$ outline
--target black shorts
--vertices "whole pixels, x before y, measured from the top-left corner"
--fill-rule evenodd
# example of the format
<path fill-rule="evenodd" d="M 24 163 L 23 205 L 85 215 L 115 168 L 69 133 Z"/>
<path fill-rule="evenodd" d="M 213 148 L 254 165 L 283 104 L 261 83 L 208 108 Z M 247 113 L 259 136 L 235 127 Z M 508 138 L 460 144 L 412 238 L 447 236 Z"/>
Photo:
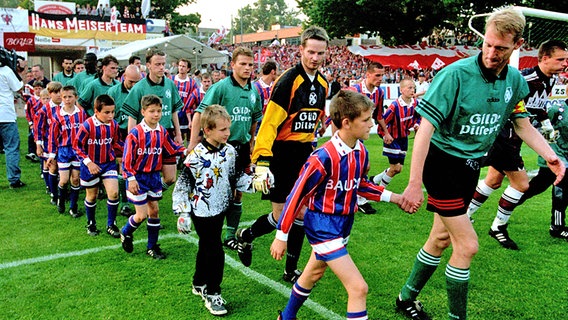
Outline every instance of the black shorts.
<path fill-rule="evenodd" d="M 525 170 L 524 163 L 520 153 L 521 149 L 522 140 L 518 139 L 510 139 L 498 138 L 494 143 L 485 157 L 484 157 L 482 162 L 483 166 L 490 166 L 504 174 L 504 171 L 521 171 Z"/>
<path fill-rule="evenodd" d="M 424 164 L 423 179 L 424 184 L 428 193 L 427 210 L 437 213 L 445 217 L 458 216 L 466 213 L 468 207 L 479 179 L 480 169 L 480 163 L 479 159 L 469 159 L 459 158 L 448 154 L 437 147 L 433 144 L 430 144 L 429 151 Z"/>
<path fill-rule="evenodd" d="M 239 142 L 235 141 L 228 141 L 228 143 L 234 147 L 236 152 L 235 167 L 235 171 L 237 176 L 250 166 L 251 160 L 251 155 L 250 144 L 248 143 L 243 144 Z"/>
<path fill-rule="evenodd" d="M 263 194 L 262 199 L 266 199 L 276 203 L 285 203 L 287 197 L 290 193 L 296 181 L 303 166 L 310 155 L 313 151 L 313 147 L 310 142 L 306 143 L 294 141 L 275 141 L 272 149 L 273 153 L 273 157 L 270 164 L 270 169 L 274 176 L 275 186 L 270 189 L 270 193 L 266 195 Z"/>

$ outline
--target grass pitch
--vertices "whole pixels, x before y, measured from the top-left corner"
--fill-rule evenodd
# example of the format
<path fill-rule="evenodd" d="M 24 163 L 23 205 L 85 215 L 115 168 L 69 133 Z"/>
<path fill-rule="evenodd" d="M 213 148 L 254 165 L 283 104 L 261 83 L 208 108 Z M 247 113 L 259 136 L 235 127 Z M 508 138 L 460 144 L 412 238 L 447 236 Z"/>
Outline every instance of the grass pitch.
<path fill-rule="evenodd" d="M 213 319 L 199 297 L 190 294 L 197 240 L 196 234 L 185 236 L 177 235 L 176 218 L 171 212 L 171 191 L 166 191 L 160 205 L 161 218 L 165 228 L 161 233 L 160 243 L 168 258 L 162 261 L 155 261 L 145 255 L 146 233 L 144 225 L 134 234 L 135 248 L 132 254 L 123 253 L 119 241 L 105 234 L 106 201 L 98 201 L 97 218 L 101 235 L 94 237 L 86 235 L 86 216 L 76 219 L 58 213 L 45 191 L 38 164 L 32 164 L 24 158 L 27 131 L 24 119 L 19 119 L 22 145 L 22 179 L 28 186 L 18 190 L 9 189 L 5 176 L 5 157 L 0 155 L 0 228 L 0 319 Z M 479 235 L 480 251 L 472 263 L 469 299 L 469 318 L 477 319 L 563 319 L 567 311 L 566 271 L 568 267 L 568 242 L 549 237 L 550 209 L 550 190 L 518 207 L 511 219 L 510 234 L 520 247 L 520 251 L 504 250 L 486 234 L 495 215 L 502 188 L 476 213 L 474 226 Z M 432 217 L 424 208 L 414 215 L 408 215 L 392 204 L 374 203 L 379 212 L 375 215 L 365 215 L 358 213 L 349 245 L 350 253 L 369 284 L 368 307 L 369 319 L 404 319 L 394 311 L 394 301 L 411 268 L 416 254 L 428 235 Z M 269 235 L 256 240 L 251 269 L 241 265 L 235 252 L 226 251 L 226 262 L 222 294 L 227 301 L 228 319 L 274 319 L 287 302 L 290 286 L 281 280 L 284 264 L 270 258 L 269 249 L 273 236 Z M 315 288 L 308 303 L 299 312 L 299 319 L 344 319 L 347 298 L 343 286 L 329 270 Z M 449 249 L 442 258 L 442 263 L 419 297 L 429 314 L 435 319 L 447 319 L 447 309 L 444 269 L 450 254 Z M 247 224 L 270 210 L 270 205 L 255 194 L 244 196 L 242 223 Z M 387 159 L 381 155 L 381 143 L 375 134 L 366 144 L 371 154 L 371 174 L 377 174 L 388 165 Z M 408 177 L 410 156 L 402 173 L 394 178 L 389 189 L 399 193 L 403 191 Z M 527 169 L 535 169 L 536 157 L 532 151 L 524 149 Z M 305 243 L 301 265 L 305 263 L 310 249 Z M 125 222 L 125 218 L 119 215 L 117 223 L 120 228 Z M 80 211 L 84 213 L 83 193 L 80 197 Z"/>

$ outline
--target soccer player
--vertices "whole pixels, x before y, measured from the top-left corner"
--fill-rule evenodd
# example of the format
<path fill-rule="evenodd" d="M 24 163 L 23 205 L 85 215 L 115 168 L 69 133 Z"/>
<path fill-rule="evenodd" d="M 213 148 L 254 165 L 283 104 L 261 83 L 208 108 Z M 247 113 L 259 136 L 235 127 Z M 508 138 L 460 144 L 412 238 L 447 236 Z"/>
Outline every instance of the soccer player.
<path fill-rule="evenodd" d="M 53 162 L 57 161 L 59 177 L 58 192 L 59 195 L 57 204 L 59 213 L 64 213 L 65 209 L 65 204 L 68 194 L 67 185 L 70 184 L 71 190 L 69 194 L 69 213 L 74 219 L 80 216 L 77 205 L 80 188 L 80 163 L 73 148 L 73 141 L 77 139 L 77 134 L 79 126 L 87 119 L 87 114 L 75 105 L 76 103 L 77 95 L 74 87 L 68 85 L 61 88 L 62 106 L 55 110 L 49 132 L 48 153 L 49 151 L 48 165 L 53 165 Z"/>
<path fill-rule="evenodd" d="M 263 65 L 262 70 L 262 74 L 260 78 L 256 81 L 253 84 L 259 93 L 262 103 L 263 107 L 262 111 L 263 115 L 269 102 L 271 88 L 278 75 L 278 67 L 275 61 L 269 60 Z"/>
<path fill-rule="evenodd" d="M 186 148 L 174 142 L 167 131 L 160 123 L 163 110 L 168 110 L 157 95 L 151 94 L 142 97 L 140 104 L 143 120 L 130 131 L 124 144 L 123 165 L 123 175 L 126 180 L 127 194 L 129 199 L 135 206 L 136 213 L 128 218 L 127 222 L 121 230 L 121 238 L 122 248 L 128 253 L 133 252 L 133 232 L 147 219 L 148 240 L 146 254 L 155 259 L 165 259 L 166 255 L 162 251 L 158 243 L 160 224 L 158 201 L 162 198 L 162 184 L 160 178 L 160 172 L 162 168 L 162 158 L 166 156 L 173 157 L 185 154 Z M 147 79 L 153 76 L 151 71 Z"/>
<path fill-rule="evenodd" d="M 115 102 L 109 95 L 103 94 L 97 97 L 94 102 L 94 108 L 95 114 L 87 119 L 79 128 L 73 147 L 81 164 L 80 169 L 80 185 L 85 188 L 86 192 L 84 204 L 87 218 L 87 234 L 94 236 L 99 235 L 96 225 L 96 203 L 101 179 L 107 194 L 107 225 L 106 232 L 114 238 L 120 238 L 120 232 L 116 224 L 116 216 L 119 202 L 118 197 L 117 166 L 116 155 L 121 157 L 123 153 L 123 143 L 120 139 L 118 124 L 114 119 Z"/>
<path fill-rule="evenodd" d="M 62 100 L 61 94 L 62 84 L 56 81 L 53 81 L 48 84 L 47 89 L 49 97 L 49 103 L 44 105 L 38 112 L 35 118 L 34 135 L 35 133 L 34 139 L 36 142 L 36 154 L 43 160 L 43 169 L 44 179 L 47 179 L 47 183 L 51 199 L 51 202 L 54 206 L 58 204 L 59 197 L 58 184 L 58 170 L 56 161 L 48 162 L 49 156 L 48 152 L 49 130 L 54 118 L 54 115 L 61 106 Z M 47 168 L 47 175 L 45 171 Z"/>
<path fill-rule="evenodd" d="M 33 162 L 40 162 L 40 158 L 35 154 L 36 146 L 34 136 L 34 118 L 38 111 L 42 106 L 40 102 L 40 93 L 44 88 L 42 81 L 35 81 L 33 84 L 33 94 L 27 97 L 26 103 L 24 108 L 26 120 L 28 121 L 29 132 L 28 137 L 28 152 L 25 157 L 29 160 Z"/>
<path fill-rule="evenodd" d="M 36 134 L 36 130 L 38 130 L 40 120 L 44 122 L 43 128 L 45 129 L 47 126 L 45 115 L 45 113 L 50 104 L 50 98 L 49 93 L 47 89 L 42 89 L 39 94 L 38 109 L 33 116 L 33 126 L 34 140 L 36 144 L 36 148 L 35 153 L 38 158 L 41 162 L 42 177 L 44 180 L 46 187 L 47 193 L 51 196 L 53 195 L 51 189 L 50 182 L 49 169 L 46 162 L 47 158 L 43 151 L 43 142 L 41 142 L 42 149 L 38 151 L 37 140 L 47 141 L 47 135 L 45 131 L 40 134 Z M 57 83 L 55 80 L 49 83 Z"/>
<path fill-rule="evenodd" d="M 239 47 L 233 51 L 231 66 L 233 70 L 232 75 L 218 82 L 208 90 L 199 106 L 195 111 L 192 121 L 190 144 L 188 149 L 192 150 L 199 140 L 199 133 L 201 129 L 201 113 L 208 105 L 217 104 L 224 106 L 232 117 L 231 128 L 231 134 L 228 141 L 237 151 L 236 169 L 238 175 L 248 170 L 251 163 L 250 156 L 258 121 L 262 118 L 262 105 L 257 91 L 253 88 L 250 79 L 254 65 L 253 53 L 249 48 Z M 242 212 L 242 193 L 237 189 L 226 214 L 227 227 L 223 244 L 232 250 L 237 250 L 237 242 L 235 236 L 235 232 L 238 226 Z"/>
<path fill-rule="evenodd" d="M 204 109 L 201 115 L 201 126 L 204 132 L 204 139 L 193 149 L 184 162 L 184 168 L 177 182 L 172 195 L 174 206 L 182 209 L 178 222 L 178 229 L 180 233 L 189 233 L 190 229 L 189 214 L 199 238 L 199 242 L 193 278 L 192 293 L 201 296 L 205 303 L 206 308 L 214 315 L 226 315 L 225 301 L 221 296 L 221 284 L 223 276 L 224 260 L 223 244 L 221 240 L 224 218 L 224 214 L 229 207 L 229 199 L 233 197 L 233 190 L 238 177 L 235 170 L 236 152 L 235 148 L 227 143 L 230 133 L 231 117 L 223 106 L 217 105 L 210 105 Z M 249 178 L 249 185 L 253 180 Z"/>
<path fill-rule="evenodd" d="M 118 61 L 113 55 L 106 55 L 101 62 L 101 75 L 85 84 L 83 88 L 79 93 L 79 103 L 90 117 L 94 114 L 93 104 L 96 97 L 107 93 L 109 89 L 119 83 L 116 79 L 118 72 Z"/>
<path fill-rule="evenodd" d="M 417 297 L 439 265 L 443 252 L 451 245 L 453 249 L 445 270 L 450 319 L 467 319 L 467 300 L 471 261 L 478 250 L 478 239 L 466 212 L 479 177 L 480 159 L 485 154 L 508 119 L 514 120 L 516 133 L 532 148 L 544 158 L 557 177 L 558 183 L 564 175 L 565 168 L 543 137 L 530 123 L 522 100 L 529 92 L 528 86 L 519 72 L 507 64 L 512 52 L 523 44 L 522 36 L 525 23 L 524 16 L 510 6 L 492 13 L 486 22 L 485 33 L 482 51 L 479 55 L 455 62 L 441 70 L 436 76 L 416 110 L 422 117 L 420 128 L 415 137 L 411 165 L 409 183 L 402 196 L 402 209 L 412 213 L 412 206 L 420 205 L 423 200 L 422 181 L 428 193 L 427 211 L 433 211 L 433 223 L 429 237 L 417 255 L 411 273 L 396 300 L 397 309 L 411 319 L 429 319 Z"/>
<path fill-rule="evenodd" d="M 61 83 L 64 87 L 66 85 L 74 78 L 75 74 L 75 73 L 73 69 L 73 60 L 69 57 L 64 57 L 61 65 L 62 67 L 62 71 L 58 73 L 53 77 L 53 81 L 57 81 Z"/>
<path fill-rule="evenodd" d="M 500 198 L 497 212 L 488 234 L 499 242 L 502 247 L 513 250 L 518 250 L 518 245 L 509 235 L 508 230 L 509 220 L 523 194 L 529 187 L 529 181 L 520 152 L 522 141 L 513 129 L 513 124 L 509 121 L 499 135 L 489 152 L 485 164 L 489 165 L 486 178 L 479 182 L 468 209 L 468 216 L 472 216 L 494 191 L 500 188 L 505 176 L 509 178 L 509 184 Z M 522 73 L 529 86 L 530 93 L 524 99 L 525 107 L 530 114 L 534 124 L 549 138 L 553 140 L 554 131 L 547 113 L 548 98 L 556 81 L 556 76 L 568 66 L 568 53 L 566 44 L 559 40 L 550 40 L 540 44 L 538 56 L 538 65 L 533 68 L 523 70 Z"/>
<path fill-rule="evenodd" d="M 68 85 L 72 85 L 76 88 L 76 92 L 81 93 L 84 86 L 96 77 L 97 73 L 97 57 L 94 53 L 90 52 L 85 54 L 84 64 L 85 70 L 81 71 L 82 72 L 76 74 L 74 78 L 68 82 Z"/>
<path fill-rule="evenodd" d="M 408 148 L 408 136 L 410 133 L 410 129 L 417 131 L 419 126 L 420 118 L 415 112 L 415 108 L 419 102 L 413 97 L 415 90 L 415 82 L 411 79 L 403 79 L 400 83 L 400 87 L 401 95 L 397 100 L 393 101 L 384 114 L 383 117 L 389 132 L 393 139 L 392 143 L 383 143 L 383 155 L 388 157 L 390 166 L 380 174 L 374 177 L 373 182 L 386 188 L 394 176 L 400 173 L 402 169 Z"/>
<path fill-rule="evenodd" d="M 85 61 L 82 59 L 75 59 L 73 63 L 73 70 L 75 74 L 76 75 L 85 70 Z"/>
<path fill-rule="evenodd" d="M 325 105 L 328 87 L 325 77 L 319 70 L 325 59 L 329 40 L 326 30 L 312 25 L 301 33 L 300 61 L 297 65 L 285 71 L 275 82 L 257 137 L 251 161 L 256 164 L 254 188 L 268 194 L 262 198 L 270 199 L 273 211 L 259 217 L 250 228 L 240 229 L 237 233 L 239 244 L 239 257 L 245 266 L 251 265 L 252 252 L 251 242 L 256 238 L 274 231 L 285 202 L 304 163 L 313 150 L 312 142 L 318 129 L 318 123 L 325 117 Z M 301 212 L 292 227 L 288 244 L 286 264 L 283 279 L 288 282 L 294 283 L 301 273 L 297 266 L 304 237 L 303 216 Z"/>
<path fill-rule="evenodd" d="M 123 103 L 122 112 L 129 116 L 128 125 L 128 133 L 143 117 L 141 110 L 141 98 L 146 95 L 151 94 L 158 96 L 161 100 L 164 108 L 160 121 L 161 126 L 163 126 L 176 143 L 183 144 L 183 141 L 179 125 L 178 112 L 183 106 L 183 102 L 180 96 L 177 88 L 172 80 L 164 76 L 166 56 L 163 51 L 152 49 L 147 52 L 146 57 L 146 65 L 149 71 L 149 74 L 133 86 Z M 176 157 L 171 157 L 167 156 L 162 159 L 163 167 L 161 164 L 162 174 L 162 188 L 165 190 L 176 181 Z"/>
<path fill-rule="evenodd" d="M 370 131 L 373 126 L 372 111 L 374 104 L 369 98 L 356 92 L 344 90 L 333 96 L 330 105 L 330 115 L 337 130 L 332 138 L 310 156 L 301 171 L 287 200 L 277 226 L 276 238 L 271 247 L 271 255 L 279 261 L 284 255 L 289 233 L 296 217 L 307 206 L 304 215 L 304 226 L 308 240 L 313 250 L 303 272 L 293 286 L 288 304 L 278 318 L 282 320 L 295 319 L 299 309 L 309 296 L 316 282 L 323 277 L 325 270 L 329 267 L 340 280 L 348 293 L 347 310 L 346 319 L 368 319 L 366 304 L 368 286 L 348 252 L 346 246 L 354 220 L 354 214 L 357 210 L 357 192 L 369 199 L 400 204 L 401 196 L 393 193 L 368 181 L 366 175 L 369 169 L 368 152 L 361 141 L 369 138 Z"/>
<path fill-rule="evenodd" d="M 138 67 L 134 65 L 127 66 L 123 75 L 123 81 L 107 90 L 107 94 L 112 97 L 115 103 L 114 119 L 118 122 L 120 140 L 124 141 L 128 133 L 128 115 L 123 112 L 123 104 L 132 87 L 142 78 Z M 130 208 L 126 194 L 125 180 L 124 180 L 120 170 L 122 166 L 120 161 L 118 165 L 119 173 L 118 177 L 119 189 L 119 196 L 121 204 L 120 214 L 123 216 L 128 217 L 135 213 L 131 208 Z M 118 159 L 123 160 L 120 156 Z"/>
<path fill-rule="evenodd" d="M 173 76 L 172 79 L 178 89 L 179 94 L 183 102 L 183 108 L 178 112 L 178 116 L 182 139 L 187 140 L 189 144 L 190 136 L 189 125 L 191 122 L 192 110 L 191 106 L 193 102 L 192 97 L 193 92 L 199 89 L 197 83 L 188 73 L 191 68 L 191 63 L 188 59 L 182 58 L 178 62 L 178 74 Z"/>
<path fill-rule="evenodd" d="M 385 71 L 383 65 L 377 62 L 370 61 L 367 63 L 365 77 L 360 83 L 357 83 L 347 89 L 364 94 L 372 100 L 375 104 L 375 108 L 373 112 L 373 118 L 377 125 L 379 126 L 377 130 L 379 135 L 385 143 L 392 143 L 393 139 L 388 130 L 383 117 L 384 91 L 380 86 Z M 365 214 L 375 214 L 376 210 L 365 198 L 358 196 L 358 210 Z"/>

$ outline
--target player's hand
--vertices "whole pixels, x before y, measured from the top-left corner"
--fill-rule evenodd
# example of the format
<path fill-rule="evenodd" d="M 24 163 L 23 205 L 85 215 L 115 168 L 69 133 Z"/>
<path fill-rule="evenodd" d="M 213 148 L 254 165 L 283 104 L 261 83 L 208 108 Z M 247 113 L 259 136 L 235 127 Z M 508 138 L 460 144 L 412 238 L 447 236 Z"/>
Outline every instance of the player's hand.
<path fill-rule="evenodd" d="M 271 254 L 273 258 L 277 260 L 281 260 L 283 257 L 286 251 L 287 246 L 287 242 L 278 239 L 274 239 L 274 240 L 270 248 Z"/>
<path fill-rule="evenodd" d="M 138 195 L 139 191 L 139 186 L 136 180 L 131 180 L 129 181 L 128 182 L 128 191 L 129 191 L 134 195 Z"/>
<path fill-rule="evenodd" d="M 187 234 L 191 232 L 191 220 L 188 212 L 182 212 L 178 218 L 177 225 L 178 232 L 182 234 Z"/>
<path fill-rule="evenodd" d="M 387 132 L 383 137 L 383 139 L 384 143 L 389 144 L 391 144 L 392 143 L 394 139 L 393 139 L 392 135 L 389 135 L 391 134 Z"/>
<path fill-rule="evenodd" d="M 55 158 L 48 158 L 47 161 L 47 165 L 50 166 L 55 162 Z"/>
<path fill-rule="evenodd" d="M 547 165 L 550 169 L 556 176 L 556 180 L 554 181 L 554 185 L 558 185 L 562 180 L 564 177 L 566 168 L 565 167 L 563 162 L 555 155 L 553 159 L 547 160 Z"/>
<path fill-rule="evenodd" d="M 557 132 L 552 125 L 550 119 L 547 119 L 541 122 L 540 132 L 545 138 L 548 142 L 554 143 L 556 140 L 557 136 Z"/>
<path fill-rule="evenodd" d="M 36 148 L 36 154 L 41 157 L 42 156 L 43 156 L 44 151 L 42 146 L 41 145 L 37 145 Z"/>
<path fill-rule="evenodd" d="M 424 196 L 422 191 L 421 184 L 412 183 L 414 184 L 409 184 L 405 190 L 402 195 L 402 200 L 400 206 L 406 212 L 411 214 L 416 213 L 419 208 L 422 204 L 424 200 Z"/>
<path fill-rule="evenodd" d="M 256 191 L 260 191 L 265 194 L 269 194 L 269 189 L 273 187 L 274 183 L 274 177 L 270 170 L 268 166 L 256 165 L 255 172 L 253 180 L 253 187 Z"/>
<path fill-rule="evenodd" d="M 101 170 L 99 166 L 93 162 L 90 162 L 87 166 L 88 169 L 90 173 L 94 175 L 100 173 Z"/>

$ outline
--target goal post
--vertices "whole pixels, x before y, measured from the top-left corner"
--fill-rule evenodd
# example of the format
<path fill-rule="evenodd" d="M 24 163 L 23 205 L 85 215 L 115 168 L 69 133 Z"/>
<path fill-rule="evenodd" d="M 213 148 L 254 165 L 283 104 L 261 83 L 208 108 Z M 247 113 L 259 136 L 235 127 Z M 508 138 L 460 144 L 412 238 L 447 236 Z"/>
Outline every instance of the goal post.
<path fill-rule="evenodd" d="M 568 14 L 538 9 L 515 6 L 513 8 L 519 11 L 525 16 L 526 22 L 526 26 L 524 30 L 523 37 L 525 40 L 524 48 L 538 48 L 541 43 L 547 40 L 554 39 L 562 40 L 568 44 Z M 471 16 L 467 24 L 471 30 L 482 38 L 484 37 L 484 33 L 477 30 L 473 25 L 473 21 L 476 19 L 489 16 L 492 13 L 484 13 Z M 510 60 L 510 64 L 518 68 L 519 62 L 519 50 L 515 50 Z"/>

